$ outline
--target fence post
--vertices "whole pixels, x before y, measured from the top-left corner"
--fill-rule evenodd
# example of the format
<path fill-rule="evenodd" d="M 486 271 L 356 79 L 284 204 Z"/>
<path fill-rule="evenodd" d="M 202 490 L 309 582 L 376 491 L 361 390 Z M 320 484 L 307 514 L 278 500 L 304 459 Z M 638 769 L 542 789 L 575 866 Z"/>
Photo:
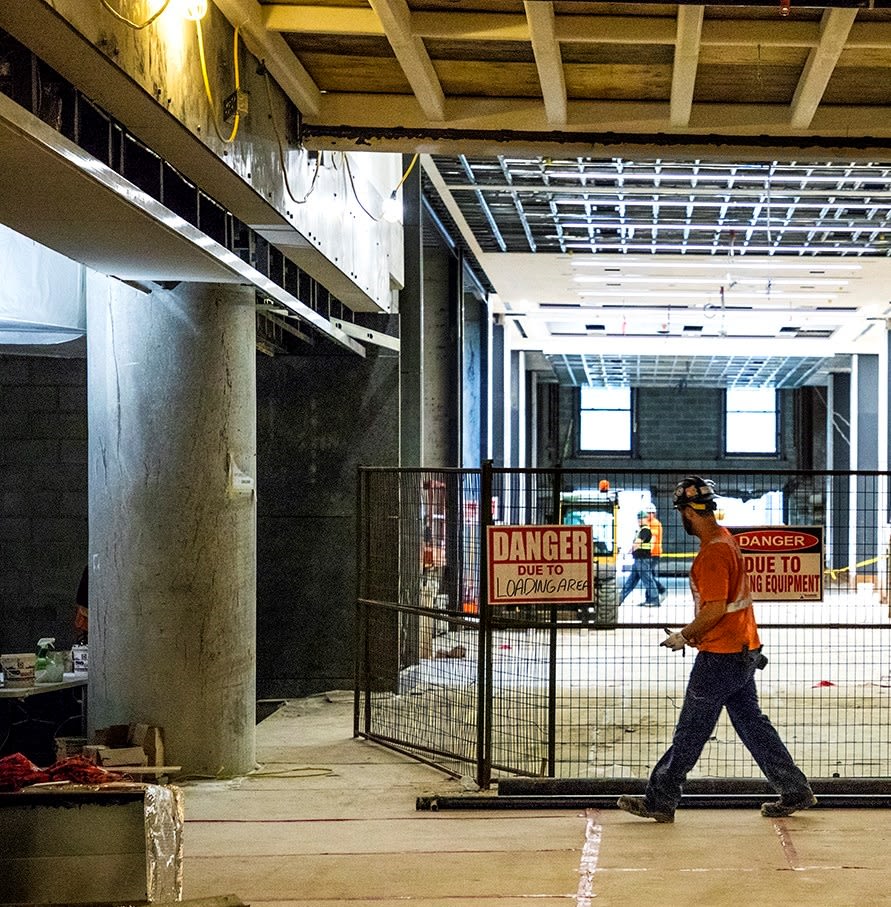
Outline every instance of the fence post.
<path fill-rule="evenodd" d="M 488 789 L 491 784 L 492 758 L 492 730 L 491 619 L 488 592 L 488 566 L 489 558 L 487 529 L 493 523 L 492 506 L 493 482 L 492 470 L 493 460 L 484 460 L 480 472 L 480 504 L 478 509 L 480 517 L 479 537 L 480 541 L 479 584 L 478 665 L 477 744 L 477 784 L 480 789 Z"/>
<path fill-rule="evenodd" d="M 547 711 L 547 776 L 552 778 L 556 776 L 557 693 L 558 623 L 557 606 L 551 605 L 550 610 L 550 625 L 548 633 L 549 643 L 548 649 L 549 657 Z M 557 524 L 561 523 L 561 499 L 563 476 L 563 471 L 560 466 L 554 471 L 552 493 L 552 523 Z"/>
<path fill-rule="evenodd" d="M 547 704 L 548 712 L 547 768 L 548 776 L 553 779 L 556 775 L 556 747 L 557 725 L 556 719 L 557 703 L 557 671 L 558 649 L 558 626 L 557 605 L 550 605 L 549 649 L 548 700 Z"/>
<path fill-rule="evenodd" d="M 359 736 L 360 712 L 364 712 L 364 733 L 371 734 L 371 693 L 368 675 L 369 656 L 368 645 L 368 608 L 363 602 L 364 595 L 365 573 L 368 561 L 369 534 L 366 520 L 368 512 L 369 485 L 370 479 L 368 473 L 360 466 L 358 470 L 356 520 L 356 535 L 358 546 L 356 581 L 357 607 L 354 632 L 355 660 L 354 668 L 355 676 L 353 727 L 353 737 Z"/>

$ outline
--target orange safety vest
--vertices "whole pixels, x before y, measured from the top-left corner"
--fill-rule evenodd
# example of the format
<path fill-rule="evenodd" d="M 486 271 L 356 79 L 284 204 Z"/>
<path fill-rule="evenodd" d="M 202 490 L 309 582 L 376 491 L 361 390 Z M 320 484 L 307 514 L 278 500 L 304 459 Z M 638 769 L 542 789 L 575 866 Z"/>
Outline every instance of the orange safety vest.
<path fill-rule="evenodd" d="M 662 553 L 662 537 L 663 529 L 661 521 L 656 517 L 651 515 L 647 517 L 646 525 L 652 532 L 651 557 L 660 557 Z"/>

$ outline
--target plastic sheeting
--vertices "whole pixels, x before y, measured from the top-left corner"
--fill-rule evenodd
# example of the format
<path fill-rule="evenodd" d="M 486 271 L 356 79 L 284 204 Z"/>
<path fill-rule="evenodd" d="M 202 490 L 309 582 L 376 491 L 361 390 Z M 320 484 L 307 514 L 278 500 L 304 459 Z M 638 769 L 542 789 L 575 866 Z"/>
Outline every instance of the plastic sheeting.
<path fill-rule="evenodd" d="M 85 267 L 0 224 L 0 345 L 58 344 L 80 338 L 86 331 Z"/>

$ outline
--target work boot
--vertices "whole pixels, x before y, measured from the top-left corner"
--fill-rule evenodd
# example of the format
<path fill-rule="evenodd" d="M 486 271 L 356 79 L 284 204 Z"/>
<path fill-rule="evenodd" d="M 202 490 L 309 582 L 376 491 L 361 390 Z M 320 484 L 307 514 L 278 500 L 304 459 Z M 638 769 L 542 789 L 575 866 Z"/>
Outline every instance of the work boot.
<path fill-rule="evenodd" d="M 652 818 L 658 823 L 674 823 L 674 813 L 656 810 L 651 810 L 647 805 L 645 798 L 623 795 L 618 799 L 617 804 L 618 808 L 631 814 L 643 818 Z"/>
<path fill-rule="evenodd" d="M 807 791 L 802 797 L 795 801 L 785 801 L 781 798 L 777 801 L 762 804 L 761 811 L 762 816 L 772 818 L 785 817 L 790 815 L 797 811 L 809 808 L 817 804 L 817 799 L 811 791 Z"/>

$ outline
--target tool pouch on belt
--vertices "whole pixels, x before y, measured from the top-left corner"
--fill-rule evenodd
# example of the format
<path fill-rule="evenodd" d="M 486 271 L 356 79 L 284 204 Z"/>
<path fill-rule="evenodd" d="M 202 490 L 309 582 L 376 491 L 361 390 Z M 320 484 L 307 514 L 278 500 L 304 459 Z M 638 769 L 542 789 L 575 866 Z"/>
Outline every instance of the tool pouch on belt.
<path fill-rule="evenodd" d="M 759 670 L 764 669 L 768 662 L 768 658 L 763 654 L 762 647 L 755 650 L 749 650 L 747 646 L 744 646 L 741 652 L 741 656 L 746 664 L 754 664 L 754 667 Z"/>

